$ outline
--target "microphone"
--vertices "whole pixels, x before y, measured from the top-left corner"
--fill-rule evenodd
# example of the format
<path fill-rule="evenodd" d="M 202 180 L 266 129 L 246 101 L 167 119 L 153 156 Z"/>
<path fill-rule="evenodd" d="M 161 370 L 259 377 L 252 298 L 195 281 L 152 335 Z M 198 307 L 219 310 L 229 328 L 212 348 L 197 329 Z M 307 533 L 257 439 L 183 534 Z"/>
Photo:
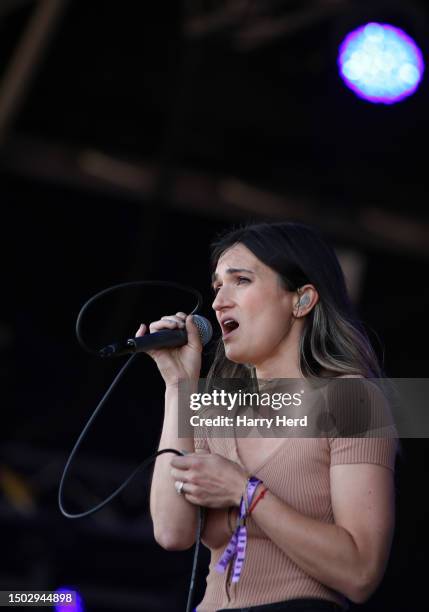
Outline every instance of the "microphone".
<path fill-rule="evenodd" d="M 164 330 L 145 335 L 141 337 L 136 337 L 129 339 L 124 342 L 113 343 L 101 349 L 99 353 L 101 357 L 113 357 L 136 353 L 145 352 L 155 349 L 174 348 L 182 346 L 186 344 L 188 339 L 186 330 L 180 329 Z M 213 331 L 210 321 L 201 315 L 193 315 L 193 320 L 198 329 L 200 340 L 204 346 L 212 339 Z"/>

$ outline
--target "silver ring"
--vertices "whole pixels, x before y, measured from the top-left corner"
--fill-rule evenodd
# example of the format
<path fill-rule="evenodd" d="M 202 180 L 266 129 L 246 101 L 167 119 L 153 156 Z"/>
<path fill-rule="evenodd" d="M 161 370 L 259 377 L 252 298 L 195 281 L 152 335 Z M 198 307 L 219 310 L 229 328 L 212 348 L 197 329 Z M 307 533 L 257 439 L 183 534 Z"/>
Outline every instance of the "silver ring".
<path fill-rule="evenodd" d="M 185 483 L 182 481 L 176 481 L 175 484 L 176 491 L 179 495 L 183 494 L 182 491 Z"/>

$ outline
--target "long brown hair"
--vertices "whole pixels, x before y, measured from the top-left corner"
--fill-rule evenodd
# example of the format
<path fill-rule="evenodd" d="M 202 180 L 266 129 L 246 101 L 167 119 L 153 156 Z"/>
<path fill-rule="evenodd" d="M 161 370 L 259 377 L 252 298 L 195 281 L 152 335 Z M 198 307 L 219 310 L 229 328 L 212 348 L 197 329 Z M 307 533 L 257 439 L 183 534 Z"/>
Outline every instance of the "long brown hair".
<path fill-rule="evenodd" d="M 350 375 L 379 378 L 383 375 L 378 360 L 365 331 L 353 308 L 347 292 L 344 276 L 335 252 L 316 229 L 298 223 L 284 222 L 253 224 L 229 231 L 216 240 L 212 245 L 211 265 L 214 272 L 221 255 L 230 248 L 239 243 L 244 245 L 261 261 L 275 271 L 286 289 L 296 291 L 305 284 L 312 284 L 319 293 L 319 301 L 306 318 L 305 325 L 300 341 L 300 368 L 305 377 L 331 376 Z M 215 357 L 207 378 L 249 378 L 252 374 L 248 366 L 231 362 L 226 358 L 221 338 L 217 344 Z"/>

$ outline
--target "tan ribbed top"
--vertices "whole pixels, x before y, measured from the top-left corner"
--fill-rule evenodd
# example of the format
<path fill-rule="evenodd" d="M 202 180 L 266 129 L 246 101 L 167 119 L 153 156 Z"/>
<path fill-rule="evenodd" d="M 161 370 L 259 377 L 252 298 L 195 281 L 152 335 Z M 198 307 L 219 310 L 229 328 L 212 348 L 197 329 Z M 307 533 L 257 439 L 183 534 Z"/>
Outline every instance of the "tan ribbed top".
<path fill-rule="evenodd" d="M 394 438 L 286 438 L 254 473 L 268 488 L 273 494 L 303 514 L 327 523 L 334 523 L 330 494 L 330 466 L 338 464 L 367 463 L 379 464 L 394 471 L 398 440 Z M 197 612 L 213 612 L 222 608 L 235 608 L 274 602 L 297 598 L 318 598 L 333 601 L 348 609 L 348 601 L 343 595 L 323 585 L 304 571 L 271 541 L 250 517 L 247 522 L 248 538 L 244 566 L 238 583 L 231 583 L 227 580 L 228 572 L 218 573 L 214 568 L 225 548 L 211 550 L 211 559 L 205 595 L 202 602 L 197 607 Z M 235 438 L 195 438 L 195 448 L 204 448 L 243 465 L 238 454 Z"/>

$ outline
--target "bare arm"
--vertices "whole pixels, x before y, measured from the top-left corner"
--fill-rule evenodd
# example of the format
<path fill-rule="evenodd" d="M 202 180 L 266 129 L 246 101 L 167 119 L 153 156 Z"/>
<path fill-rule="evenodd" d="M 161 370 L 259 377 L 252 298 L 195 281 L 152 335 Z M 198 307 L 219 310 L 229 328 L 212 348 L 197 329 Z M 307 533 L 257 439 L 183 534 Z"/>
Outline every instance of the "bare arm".
<path fill-rule="evenodd" d="M 183 550 L 191 547 L 194 543 L 198 508 L 187 501 L 183 495 L 178 495 L 174 486 L 174 481 L 171 476 L 171 460 L 175 455 L 167 453 L 156 458 L 150 494 L 150 509 L 153 522 L 155 539 L 162 547 L 168 550 Z M 177 386 L 166 387 L 165 396 L 165 417 L 159 446 L 159 450 L 166 448 L 173 448 L 194 453 L 194 443 L 193 438 L 178 438 L 178 390 Z"/>
<path fill-rule="evenodd" d="M 206 509 L 206 519 L 202 537 L 203 544 L 212 549 L 226 547 L 233 533 L 230 527 L 234 528 L 236 525 L 238 513 L 237 508 L 231 508 L 229 520 L 228 519 L 229 508 L 212 508 L 210 509 Z"/>
<path fill-rule="evenodd" d="M 327 523 L 302 514 L 270 492 L 258 503 L 252 513 L 252 518 L 271 540 L 302 569 L 321 583 L 343 594 L 355 603 L 363 603 L 377 587 L 384 573 L 390 551 L 394 526 L 394 484 L 392 471 L 380 465 L 360 463 L 332 466 L 330 472 L 331 498 L 335 523 Z M 218 510 L 212 517 L 204 533 L 204 540 L 210 548 L 217 548 L 227 543 L 230 536 L 227 532 L 226 512 L 230 505 L 237 507 L 247 478 L 238 465 L 216 454 L 173 458 L 173 477 L 185 481 L 185 496 L 190 503 Z"/>
<path fill-rule="evenodd" d="M 159 449 L 172 448 L 194 453 L 194 438 L 178 438 L 178 386 L 180 380 L 187 380 L 191 385 L 197 385 L 201 364 L 201 343 L 197 329 L 191 318 L 184 313 L 179 312 L 174 315 L 170 315 L 150 324 L 149 329 L 151 333 L 167 329 L 187 329 L 188 343 L 180 348 L 153 350 L 148 353 L 154 360 L 166 385 L 165 397 L 164 421 L 160 440 Z M 187 501 L 183 495 L 178 495 L 171 477 L 171 461 L 177 456 L 167 453 L 156 458 L 150 493 L 150 511 L 153 522 L 155 539 L 166 550 L 183 550 L 192 546 L 194 542 L 198 509 Z M 146 326 L 142 324 L 136 336 L 143 336 L 146 332 Z"/>
<path fill-rule="evenodd" d="M 269 492 L 253 511 L 252 516 L 261 529 L 301 568 L 320 582 L 342 593 L 355 603 L 362 603 L 367 600 L 382 579 L 390 552 L 394 526 L 394 494 L 393 473 L 385 467 L 373 464 L 350 464 L 331 466 L 331 493 L 335 524 L 325 523 L 301 514 Z"/>

